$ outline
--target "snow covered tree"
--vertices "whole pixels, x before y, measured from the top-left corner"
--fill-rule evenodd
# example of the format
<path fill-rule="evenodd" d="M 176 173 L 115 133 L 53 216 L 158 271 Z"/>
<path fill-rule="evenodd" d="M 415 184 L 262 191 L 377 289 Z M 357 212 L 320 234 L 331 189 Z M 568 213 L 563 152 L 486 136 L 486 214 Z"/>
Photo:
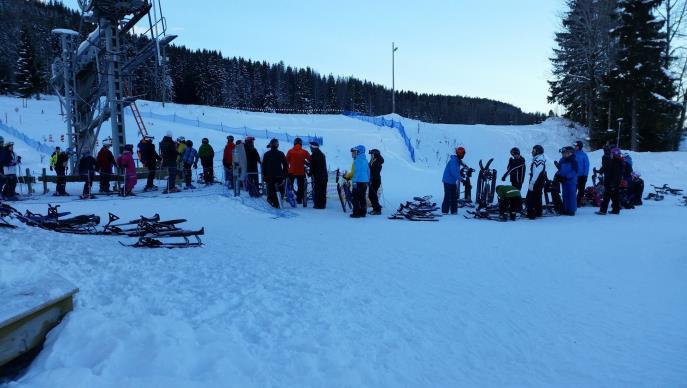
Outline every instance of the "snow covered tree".
<path fill-rule="evenodd" d="M 37 64 L 34 47 L 31 41 L 28 31 L 22 27 L 20 38 L 20 43 L 18 47 L 18 58 L 16 66 L 16 73 L 15 77 L 17 85 L 17 91 L 22 98 L 29 98 L 33 96 L 38 96 L 45 83 L 42 75 Z"/>
<path fill-rule="evenodd" d="M 672 133 L 676 123 L 679 110 L 679 105 L 672 101 L 675 95 L 674 83 L 665 67 L 666 61 L 666 34 L 663 29 L 664 21 L 657 18 L 655 14 L 656 8 L 662 4 L 663 0 L 620 0 L 618 10 L 619 25 L 611 34 L 617 41 L 617 60 L 607 79 L 608 88 L 607 95 L 618 108 L 617 116 L 624 118 L 625 131 L 621 133 L 621 147 L 639 151 L 675 150 L 678 145 Z"/>

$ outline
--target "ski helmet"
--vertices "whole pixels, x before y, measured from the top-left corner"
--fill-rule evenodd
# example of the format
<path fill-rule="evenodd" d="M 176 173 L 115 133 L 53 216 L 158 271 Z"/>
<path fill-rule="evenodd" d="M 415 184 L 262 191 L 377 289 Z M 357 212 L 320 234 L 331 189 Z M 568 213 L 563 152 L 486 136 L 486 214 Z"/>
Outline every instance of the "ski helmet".
<path fill-rule="evenodd" d="M 203 138 L 202 141 L 203 144 L 209 144 L 209 142 L 208 138 Z"/>
<path fill-rule="evenodd" d="M 177 138 L 177 142 L 181 143 L 185 143 L 185 137 L 181 136 Z"/>
<path fill-rule="evenodd" d="M 532 151 L 533 155 L 542 155 L 544 152 L 544 148 L 540 145 L 535 145 Z"/>
<path fill-rule="evenodd" d="M 227 135 L 227 140 L 229 141 L 233 141 L 234 139 L 235 138 L 231 135 L 229 135 L 228 137 Z"/>
<path fill-rule="evenodd" d="M 578 150 L 583 150 L 584 145 L 583 142 L 578 140 L 578 141 L 575 142 L 574 145 Z"/>
<path fill-rule="evenodd" d="M 559 150 L 560 153 L 571 152 L 569 153 L 574 153 L 574 147 L 570 146 L 565 146 Z"/>
<path fill-rule="evenodd" d="M 368 153 L 371 155 L 379 156 L 380 155 L 380 151 L 377 149 L 371 149 Z"/>
<path fill-rule="evenodd" d="M 302 145 L 302 139 L 300 137 L 296 137 L 294 140 L 294 145 Z"/>
<path fill-rule="evenodd" d="M 510 150 L 510 154 L 514 156 L 516 155 L 520 155 L 520 151 L 518 147 L 514 147 Z"/>
<path fill-rule="evenodd" d="M 187 147 L 193 147 L 193 144 L 192 140 L 187 140 L 185 143 Z"/>
<path fill-rule="evenodd" d="M 621 156 L 621 152 L 620 148 L 616 147 L 613 147 L 611 150 L 611 155 L 615 157 L 617 157 Z"/>
<path fill-rule="evenodd" d="M 459 148 L 458 146 L 455 150 L 456 155 L 461 158 L 465 156 L 466 152 L 465 148 L 461 146 Z"/>
<path fill-rule="evenodd" d="M 133 144 L 127 144 L 124 146 L 124 150 L 129 151 L 133 151 Z"/>

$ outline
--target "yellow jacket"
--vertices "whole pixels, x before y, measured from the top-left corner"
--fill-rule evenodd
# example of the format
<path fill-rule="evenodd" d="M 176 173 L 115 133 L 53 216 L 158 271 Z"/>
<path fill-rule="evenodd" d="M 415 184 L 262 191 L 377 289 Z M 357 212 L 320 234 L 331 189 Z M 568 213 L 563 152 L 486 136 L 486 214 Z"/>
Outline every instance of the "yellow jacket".
<path fill-rule="evenodd" d="M 177 147 L 178 158 L 176 159 L 180 161 L 184 153 L 186 148 L 186 144 L 184 143 L 180 143 Z"/>

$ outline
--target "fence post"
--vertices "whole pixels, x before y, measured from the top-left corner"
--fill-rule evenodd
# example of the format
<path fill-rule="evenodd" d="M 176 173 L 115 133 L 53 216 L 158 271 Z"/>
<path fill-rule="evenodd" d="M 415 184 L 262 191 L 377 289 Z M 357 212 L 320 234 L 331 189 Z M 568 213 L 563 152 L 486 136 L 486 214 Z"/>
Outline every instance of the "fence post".
<path fill-rule="evenodd" d="M 49 191 L 47 185 L 47 175 L 46 168 L 42 168 L 43 189 L 43 194 L 47 194 Z"/>
<path fill-rule="evenodd" d="M 25 183 L 27 184 L 28 190 L 27 189 L 29 197 L 33 192 L 31 177 L 29 168 L 26 168 L 26 172 Z"/>

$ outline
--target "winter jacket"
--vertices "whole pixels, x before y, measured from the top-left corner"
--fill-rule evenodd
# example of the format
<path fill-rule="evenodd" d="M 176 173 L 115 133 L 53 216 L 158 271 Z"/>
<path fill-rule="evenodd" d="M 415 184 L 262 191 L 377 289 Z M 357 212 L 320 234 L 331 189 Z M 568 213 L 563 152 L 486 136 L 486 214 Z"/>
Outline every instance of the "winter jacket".
<path fill-rule="evenodd" d="M 210 144 L 201 144 L 201 145 L 198 150 L 198 154 L 200 159 L 203 160 L 213 160 L 215 155 L 214 150 Z"/>
<path fill-rule="evenodd" d="M 69 160 L 69 157 L 66 152 L 60 152 L 57 156 L 54 168 L 57 170 L 66 171 Z"/>
<path fill-rule="evenodd" d="M 578 166 L 574 154 L 569 157 L 560 159 L 558 167 L 558 171 L 556 174 L 559 178 L 560 182 L 564 184 L 568 184 L 577 183 L 578 172 L 577 171 Z"/>
<path fill-rule="evenodd" d="M 510 181 L 515 185 L 517 184 L 521 186 L 524 181 L 525 177 L 526 167 L 526 162 L 524 158 L 520 157 L 516 158 L 512 157 L 509 160 L 506 173 L 503 175 L 502 180 L 505 180 L 506 176 L 510 176 Z"/>
<path fill-rule="evenodd" d="M 93 175 L 97 168 L 97 162 L 94 157 L 90 155 L 86 155 L 80 159 L 78 166 L 78 170 L 80 175 Z"/>
<path fill-rule="evenodd" d="M 4 174 L 9 175 L 16 173 L 13 168 L 17 165 L 16 154 L 12 151 L 5 147 L 0 152 L 0 165 Z"/>
<path fill-rule="evenodd" d="M 577 162 L 577 170 L 578 176 L 583 177 L 581 176 L 587 177 L 589 174 L 589 169 L 590 165 L 588 156 L 585 152 L 581 150 L 577 150 L 575 153 L 575 158 Z"/>
<path fill-rule="evenodd" d="M 530 176 L 528 188 L 528 191 L 533 191 L 535 184 L 539 179 L 543 179 L 546 173 L 546 160 L 545 155 L 541 154 L 534 157 L 531 164 L 530 171 Z"/>
<path fill-rule="evenodd" d="M 286 159 L 288 164 L 288 174 L 295 176 L 305 176 L 305 162 L 311 160 L 311 155 L 305 150 L 304 150 L 300 144 L 296 144 L 295 146 L 288 151 L 286 155 Z"/>
<path fill-rule="evenodd" d="M 143 141 L 138 144 L 138 155 L 141 162 L 144 166 L 147 166 L 156 163 L 159 157 L 152 142 L 148 141 Z"/>
<path fill-rule="evenodd" d="M 198 153 L 193 147 L 189 147 L 187 146 L 182 157 L 182 159 L 183 163 L 191 165 L 196 165 L 198 161 L 199 158 Z"/>
<path fill-rule="evenodd" d="M 363 145 L 359 145 L 354 148 L 357 150 L 357 154 L 352 164 L 351 171 L 346 174 L 345 178 L 350 180 L 354 183 L 369 183 L 370 175 L 370 170 L 365 154 L 365 148 Z"/>
<path fill-rule="evenodd" d="M 173 139 L 169 136 L 165 136 L 162 140 L 159 145 L 160 152 L 162 160 L 162 167 L 168 168 L 177 167 L 178 149 Z"/>
<path fill-rule="evenodd" d="M 442 182 L 448 184 L 457 184 L 462 178 L 460 168 L 461 163 L 458 159 L 456 155 L 451 155 L 450 158 L 445 167 L 442 179 Z"/>
<path fill-rule="evenodd" d="M 377 155 L 373 154 L 369 163 L 370 173 L 370 177 L 371 181 L 381 181 L 381 173 L 384 161 L 384 159 L 381 155 Z"/>
<path fill-rule="evenodd" d="M 624 167 L 623 178 L 624 182 L 623 187 L 627 187 L 632 180 L 633 166 L 633 162 L 631 157 L 628 153 L 623 156 L 624 163 Z"/>
<path fill-rule="evenodd" d="M 121 170 L 123 170 L 126 176 L 136 176 L 136 168 L 132 152 L 130 151 L 124 151 L 117 159 L 117 164 Z"/>
<path fill-rule="evenodd" d="M 114 156 L 110 150 L 106 147 L 102 147 L 100 151 L 98 152 L 97 157 L 97 170 L 105 174 L 112 173 L 112 168 L 115 164 L 115 160 Z"/>
<path fill-rule="evenodd" d="M 323 182 L 328 182 L 328 173 L 327 169 L 326 158 L 324 154 L 318 149 L 313 149 L 312 152 L 310 166 L 310 173 L 314 181 Z"/>
<path fill-rule="evenodd" d="M 55 168 L 56 166 L 57 161 L 58 153 L 56 150 L 51 156 L 49 162 L 49 166 Z M 1 146 L 0 148 L 0 154 L 2 151 Z"/>
<path fill-rule="evenodd" d="M 614 189 L 620 187 L 621 182 L 623 178 L 624 173 L 626 164 L 622 157 L 616 157 L 610 158 L 604 158 L 602 168 L 599 172 L 603 172 L 604 176 L 604 187 L 607 189 Z"/>
<path fill-rule="evenodd" d="M 257 167 L 261 160 L 260 155 L 256 148 L 252 144 L 247 142 L 248 143 L 244 143 L 245 148 L 246 160 L 246 167 L 248 173 L 258 173 L 258 167 Z"/>
<path fill-rule="evenodd" d="M 282 178 L 287 176 L 288 172 L 288 164 L 285 157 L 284 153 L 277 149 L 271 149 L 265 153 L 263 157 L 262 170 L 263 176 L 267 179 L 278 177 Z"/>
<path fill-rule="evenodd" d="M 185 152 L 186 148 L 186 144 L 183 142 L 179 142 L 177 145 L 177 160 L 179 161 L 183 161 L 183 156 Z"/>
<path fill-rule="evenodd" d="M 233 152 L 236 146 L 232 141 L 231 143 L 227 143 L 227 144 L 224 149 L 222 161 L 224 166 L 228 168 L 232 168 L 233 154 Z"/>
<path fill-rule="evenodd" d="M 520 190 L 513 186 L 507 185 L 500 185 L 495 188 L 498 198 L 521 198 L 521 195 Z"/>

